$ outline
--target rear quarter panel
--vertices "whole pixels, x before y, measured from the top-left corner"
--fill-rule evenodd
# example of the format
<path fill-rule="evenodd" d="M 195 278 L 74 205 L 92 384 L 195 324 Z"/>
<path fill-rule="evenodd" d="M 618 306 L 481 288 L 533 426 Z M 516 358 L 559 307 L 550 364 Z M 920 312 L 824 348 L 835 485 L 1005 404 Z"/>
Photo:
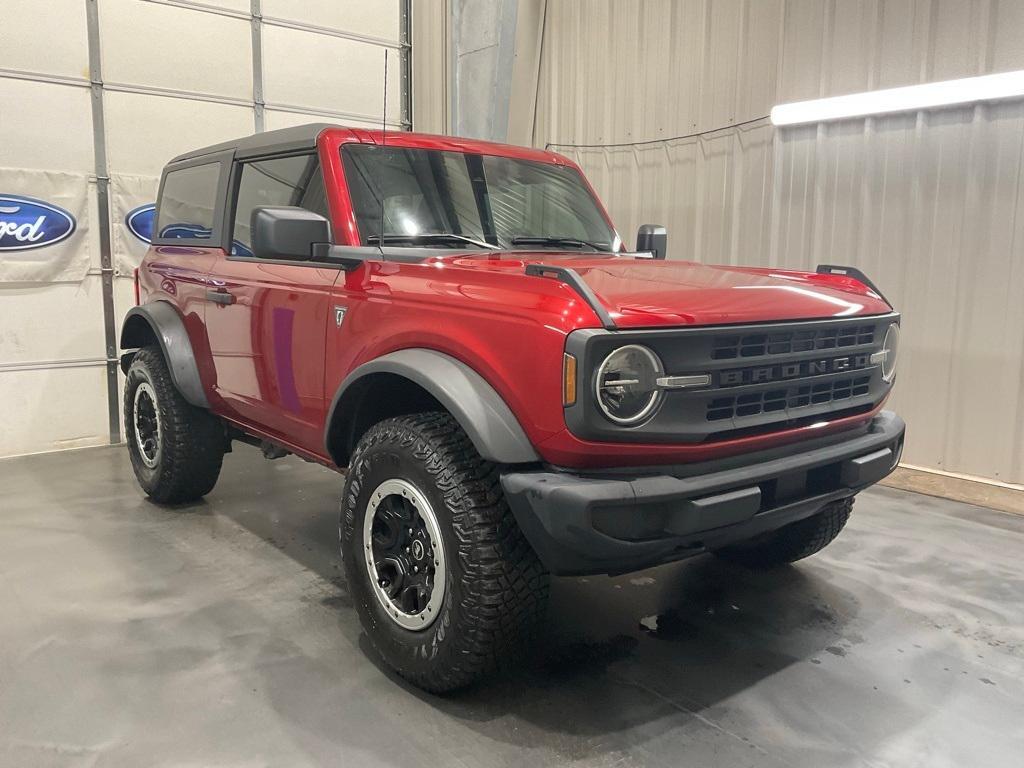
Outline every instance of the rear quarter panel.
<path fill-rule="evenodd" d="M 212 407 L 217 410 L 219 405 L 215 390 L 216 377 L 205 329 L 206 294 L 208 275 L 218 257 L 225 254 L 220 248 L 181 246 L 155 245 L 149 248 L 140 266 L 138 275 L 140 305 L 162 300 L 171 303 L 178 311 L 182 318 L 193 348 L 203 386 Z"/>

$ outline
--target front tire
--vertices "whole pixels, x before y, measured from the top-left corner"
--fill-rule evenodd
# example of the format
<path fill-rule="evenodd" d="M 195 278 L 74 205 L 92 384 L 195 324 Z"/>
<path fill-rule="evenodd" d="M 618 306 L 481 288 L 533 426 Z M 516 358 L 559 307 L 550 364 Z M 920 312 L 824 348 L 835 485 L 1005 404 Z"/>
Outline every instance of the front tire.
<path fill-rule="evenodd" d="M 162 354 L 157 347 L 145 347 L 135 354 L 127 374 L 124 398 L 124 418 L 127 444 L 133 469 L 140 485 L 149 497 L 158 503 L 173 504 L 195 501 L 211 491 L 219 476 L 227 440 L 221 423 L 207 411 L 193 406 L 183 398 L 174 385 Z"/>
<path fill-rule="evenodd" d="M 378 654 L 403 677 L 424 690 L 439 693 L 463 687 L 519 658 L 534 636 L 545 611 L 549 577 L 517 525 L 503 495 L 496 466 L 481 458 L 464 432 L 449 414 L 437 412 L 386 419 L 370 428 L 357 445 L 350 463 L 343 495 L 340 528 L 342 556 L 350 589 L 363 627 Z"/>
<path fill-rule="evenodd" d="M 752 541 L 717 550 L 714 554 L 723 559 L 747 567 L 757 569 L 769 569 L 800 560 L 820 551 L 837 537 L 847 522 L 852 510 L 854 496 L 827 504 L 821 511 L 810 517 L 800 520 Z"/>

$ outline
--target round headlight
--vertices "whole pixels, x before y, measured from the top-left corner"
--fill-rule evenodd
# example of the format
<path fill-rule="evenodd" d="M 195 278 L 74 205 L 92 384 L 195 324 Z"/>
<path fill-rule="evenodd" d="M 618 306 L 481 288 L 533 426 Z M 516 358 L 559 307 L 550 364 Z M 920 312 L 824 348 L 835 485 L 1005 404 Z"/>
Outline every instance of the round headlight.
<path fill-rule="evenodd" d="M 596 393 L 598 405 L 607 418 L 619 425 L 636 425 L 652 414 L 661 401 L 663 393 L 655 380 L 664 374 L 662 363 L 655 353 L 646 347 L 637 345 L 628 345 L 620 348 L 609 354 L 598 369 L 596 380 Z"/>
<path fill-rule="evenodd" d="M 885 353 L 882 363 L 882 376 L 884 381 L 891 383 L 894 378 L 896 370 L 898 354 L 900 331 L 899 324 L 893 323 L 888 329 L 885 336 L 882 349 Z"/>

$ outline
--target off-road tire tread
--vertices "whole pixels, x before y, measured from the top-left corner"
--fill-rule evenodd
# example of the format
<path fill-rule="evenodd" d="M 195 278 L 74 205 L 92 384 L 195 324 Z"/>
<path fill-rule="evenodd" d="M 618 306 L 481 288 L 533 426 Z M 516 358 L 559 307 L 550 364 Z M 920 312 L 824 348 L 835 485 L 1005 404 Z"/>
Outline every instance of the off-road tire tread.
<path fill-rule="evenodd" d="M 767 569 L 794 562 L 819 552 L 836 538 L 847 522 L 852 511 L 854 496 L 828 504 L 814 515 L 786 526 L 761 539 L 716 551 L 715 554 L 724 559 L 750 568 Z"/>
<path fill-rule="evenodd" d="M 223 426 L 219 420 L 207 411 L 192 405 L 183 398 L 174 385 L 162 353 L 158 347 L 145 347 L 134 355 L 129 373 L 137 366 L 146 367 L 157 398 L 162 428 L 164 434 L 160 470 L 156 483 L 145 490 L 154 501 L 165 504 L 180 504 L 198 500 L 213 489 L 221 471 L 226 442 Z M 134 428 L 131 416 L 133 404 L 131 387 L 125 387 L 124 416 L 128 440 L 134 440 Z M 132 454 L 133 465 L 138 461 Z"/>
<path fill-rule="evenodd" d="M 362 485 L 362 455 L 376 446 L 389 444 L 407 447 L 433 477 L 445 500 L 459 551 L 447 554 L 449 560 L 457 557 L 462 569 L 461 586 L 463 598 L 455 613 L 457 623 L 447 628 L 452 645 L 442 659 L 410 659 L 395 665 L 398 673 L 417 686 L 437 694 L 465 687 L 490 673 L 517 663 L 534 640 L 546 611 L 549 588 L 548 574 L 521 531 L 504 497 L 497 466 L 479 456 L 471 441 L 451 415 L 442 411 L 390 418 L 373 425 L 361 439 L 351 459 L 342 502 L 342 540 L 355 535 L 355 507 Z M 361 558 L 346 558 L 345 563 L 350 585 L 356 578 L 367 578 Z M 366 629 L 371 643 L 382 657 L 387 658 L 372 630 Z"/>

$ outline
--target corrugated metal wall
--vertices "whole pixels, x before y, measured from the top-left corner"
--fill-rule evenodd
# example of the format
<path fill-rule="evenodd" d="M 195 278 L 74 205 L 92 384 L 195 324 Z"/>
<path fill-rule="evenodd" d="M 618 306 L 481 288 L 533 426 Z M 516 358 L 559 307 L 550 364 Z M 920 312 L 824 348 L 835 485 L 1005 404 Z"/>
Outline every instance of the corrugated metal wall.
<path fill-rule="evenodd" d="M 670 229 L 670 257 L 713 263 L 780 265 L 811 269 L 820 262 L 857 265 L 870 275 L 905 315 L 901 371 L 893 404 L 910 423 L 904 463 L 1019 483 L 1024 479 L 1024 101 L 776 130 L 764 118 L 775 103 L 1024 68 L 1024 2 L 1017 0 L 651 0 L 639 3 L 599 0 L 548 2 L 534 139 L 578 160 L 601 193 L 627 242 L 641 223 L 665 223 Z"/>
<path fill-rule="evenodd" d="M 450 53 L 450 0 L 436 0 L 428 3 L 411 3 L 411 40 L 415 55 L 415 64 L 412 68 L 412 123 L 416 131 L 429 133 L 446 134 L 450 129 L 450 109 L 449 82 L 451 78 Z"/>

